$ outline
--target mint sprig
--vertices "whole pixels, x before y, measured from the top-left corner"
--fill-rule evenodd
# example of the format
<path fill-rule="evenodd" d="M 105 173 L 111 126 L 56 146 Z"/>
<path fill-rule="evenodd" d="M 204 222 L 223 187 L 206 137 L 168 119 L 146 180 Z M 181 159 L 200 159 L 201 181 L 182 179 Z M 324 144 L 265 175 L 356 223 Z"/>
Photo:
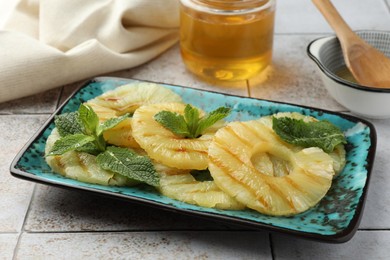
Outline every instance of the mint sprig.
<path fill-rule="evenodd" d="M 103 136 L 104 132 L 114 127 L 127 118 L 128 114 L 115 118 L 109 119 L 102 123 L 99 123 L 99 119 L 97 115 L 91 107 L 86 105 L 81 105 L 78 111 L 60 115 L 55 118 L 55 124 L 60 134 L 61 138 L 56 141 L 47 156 L 60 155 L 70 151 L 86 152 L 97 156 L 96 159 L 98 164 L 102 169 L 109 170 L 116 173 L 131 179 L 146 183 L 153 186 L 158 186 L 159 182 L 158 176 L 153 165 L 148 157 L 139 155 L 133 151 L 125 148 L 110 146 L 108 148 Z"/>
<path fill-rule="evenodd" d="M 153 165 L 150 159 L 146 156 L 142 156 L 129 149 L 112 146 L 106 148 L 105 152 L 99 154 L 96 159 L 100 167 L 106 170 L 110 170 L 111 171 L 127 177 L 131 179 L 139 181 L 144 182 L 152 186 L 159 186 L 159 178 Z"/>
<path fill-rule="evenodd" d="M 218 121 L 228 116 L 232 109 L 225 107 L 220 107 L 206 115 L 201 117 L 198 109 L 188 104 L 187 104 L 184 110 L 184 116 L 178 113 L 169 111 L 161 111 L 154 115 L 154 119 L 158 122 L 163 126 L 175 134 L 182 137 L 187 138 L 196 138 L 202 135 L 206 130 L 208 128 L 215 124 Z"/>
<path fill-rule="evenodd" d="M 63 136 L 75 134 L 81 134 L 84 132 L 83 128 L 82 123 L 79 119 L 79 114 L 76 110 L 76 112 L 71 112 L 58 115 L 55 116 L 55 124 L 57 128 L 60 135 L 61 136 Z"/>
<path fill-rule="evenodd" d="M 321 121 L 309 122 L 305 122 L 302 120 L 295 119 L 287 117 L 283 117 L 279 118 L 273 117 L 273 129 L 278 136 L 283 140 L 288 143 L 304 147 L 318 147 L 323 149 L 326 153 L 332 152 L 337 145 L 346 143 L 346 139 L 342 131 L 336 126 L 330 122 L 325 120 Z"/>

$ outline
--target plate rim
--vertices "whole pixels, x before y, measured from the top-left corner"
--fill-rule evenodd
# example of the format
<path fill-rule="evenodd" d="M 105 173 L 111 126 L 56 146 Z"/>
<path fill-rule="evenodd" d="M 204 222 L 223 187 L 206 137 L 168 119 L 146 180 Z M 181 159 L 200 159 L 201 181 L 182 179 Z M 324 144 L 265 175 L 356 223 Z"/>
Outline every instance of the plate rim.
<path fill-rule="evenodd" d="M 65 101 L 58 107 L 20 150 L 14 158 L 9 168 L 10 173 L 14 177 L 25 180 L 61 188 L 91 193 L 107 197 L 129 201 L 165 210 L 172 211 L 182 214 L 194 216 L 237 225 L 258 230 L 290 235 L 300 238 L 322 242 L 331 243 L 344 243 L 350 240 L 357 231 L 361 220 L 366 201 L 376 153 L 377 139 L 376 129 L 372 123 L 365 119 L 352 115 L 309 106 L 265 99 L 242 96 L 229 93 L 223 93 L 210 90 L 206 90 L 168 83 L 131 78 L 111 77 L 96 77 L 83 81 L 79 85 Z M 264 101 L 277 104 L 290 105 L 294 107 L 309 109 L 314 111 L 337 116 L 356 123 L 360 122 L 366 125 L 370 131 L 370 140 L 371 142 L 366 159 L 367 163 L 365 167 L 367 171 L 366 181 L 353 216 L 348 225 L 340 232 L 329 235 L 297 230 L 276 226 L 270 224 L 243 219 L 211 212 L 206 212 L 182 208 L 167 204 L 163 204 L 150 200 L 129 195 L 125 195 L 97 189 L 81 186 L 72 185 L 67 183 L 60 183 L 47 179 L 39 177 L 31 173 L 20 170 L 16 166 L 21 158 L 34 141 L 41 136 L 50 124 L 54 121 L 54 117 L 58 114 L 79 91 L 95 82 L 107 81 L 108 80 L 128 81 L 130 83 L 136 81 L 160 84 L 174 87 L 190 89 L 202 92 L 213 93 L 228 96 L 260 101 Z"/>

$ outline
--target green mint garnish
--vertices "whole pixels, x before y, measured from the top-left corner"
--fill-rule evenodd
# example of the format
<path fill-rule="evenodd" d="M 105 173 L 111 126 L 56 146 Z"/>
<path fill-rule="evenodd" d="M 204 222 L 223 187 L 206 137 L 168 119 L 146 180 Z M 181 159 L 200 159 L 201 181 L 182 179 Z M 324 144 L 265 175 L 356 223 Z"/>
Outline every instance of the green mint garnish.
<path fill-rule="evenodd" d="M 82 123 L 84 127 L 84 134 L 91 135 L 97 134 L 96 133 L 97 128 L 99 125 L 99 119 L 97 115 L 91 107 L 87 105 L 82 104 L 79 108 L 78 112 L 79 114 L 79 119 Z"/>
<path fill-rule="evenodd" d="M 193 170 L 189 173 L 196 179 L 194 180 L 202 182 L 207 181 L 213 181 L 213 177 L 211 175 L 209 170 L 207 169 L 205 170 Z"/>
<path fill-rule="evenodd" d="M 328 153 L 333 151 L 335 147 L 339 144 L 346 144 L 346 139 L 343 133 L 339 128 L 328 121 L 304 122 L 303 120 L 299 120 L 287 117 L 283 117 L 279 118 L 273 117 L 273 129 L 280 138 L 288 143 L 304 147 L 317 147 L 321 148 Z"/>
<path fill-rule="evenodd" d="M 79 113 L 77 112 L 69 112 L 71 113 L 66 113 L 55 116 L 55 124 L 57 128 L 60 135 L 61 136 L 63 136 L 75 134 L 82 134 L 84 131 L 82 126 L 82 122 L 79 119 Z"/>
<path fill-rule="evenodd" d="M 93 141 L 94 141 L 94 137 L 82 134 L 75 134 L 71 135 L 68 135 L 64 137 L 61 138 L 55 142 L 55 144 L 52 149 L 48 155 L 50 156 L 55 155 L 60 155 L 65 153 L 69 151 L 76 150 Z"/>
<path fill-rule="evenodd" d="M 99 165 L 102 169 L 109 170 L 118 174 L 122 175 L 131 179 L 141 181 L 153 186 L 159 186 L 159 178 L 151 161 L 147 156 L 143 156 L 139 155 L 133 151 L 125 148 L 111 146 L 106 148 L 105 152 L 99 154 L 96 158 Z"/>
<path fill-rule="evenodd" d="M 111 146 L 107 147 L 106 141 L 104 140 L 103 133 L 108 130 L 114 127 L 127 118 L 128 114 L 115 118 L 108 119 L 104 123 L 100 123 L 97 115 L 90 106 L 81 105 L 78 111 L 60 115 L 55 118 L 55 123 L 56 127 L 60 133 L 61 138 L 54 143 L 53 147 L 47 156 L 60 155 L 70 151 L 86 152 L 97 156 L 96 159 L 99 165 L 102 169 L 109 170 L 131 179 L 146 183 L 153 186 L 158 186 L 159 182 L 159 178 L 152 163 L 148 157 L 139 155 L 129 149 Z"/>
<path fill-rule="evenodd" d="M 100 135 L 106 131 L 110 129 L 115 127 L 116 126 L 124 120 L 129 117 L 129 114 L 126 114 L 116 118 L 111 118 L 107 120 L 98 126 L 96 130 L 96 134 L 99 135 Z"/>
<path fill-rule="evenodd" d="M 154 117 L 155 120 L 175 134 L 187 138 L 196 138 L 202 135 L 205 131 L 205 130 L 213 125 L 218 121 L 228 116 L 232 109 L 225 107 L 220 107 L 206 115 L 200 118 L 199 110 L 191 105 L 187 104 L 184 110 L 184 116 L 180 114 L 174 112 L 166 111 L 162 111 L 156 114 Z"/>
<path fill-rule="evenodd" d="M 77 112 L 73 112 L 60 115 L 55 118 L 55 124 L 62 138 L 56 141 L 51 152 L 47 155 L 60 155 L 68 151 L 73 150 L 87 152 L 95 155 L 100 152 L 104 152 L 106 148 L 106 143 L 103 137 L 104 130 L 105 131 L 112 128 L 128 117 L 128 114 L 117 118 L 110 119 L 101 124 L 99 123 L 99 119 L 97 115 L 90 106 L 84 105 L 82 104 Z"/>

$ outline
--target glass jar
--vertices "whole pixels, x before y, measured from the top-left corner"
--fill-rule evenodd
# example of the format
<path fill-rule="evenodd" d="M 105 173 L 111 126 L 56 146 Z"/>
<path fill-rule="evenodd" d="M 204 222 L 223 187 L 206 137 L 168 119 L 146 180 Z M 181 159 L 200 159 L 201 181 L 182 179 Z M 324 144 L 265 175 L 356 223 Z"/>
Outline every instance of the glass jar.
<path fill-rule="evenodd" d="M 180 45 L 182 58 L 188 69 L 195 74 L 205 79 L 213 80 L 231 81 L 246 80 L 258 74 L 262 71 L 271 63 L 272 58 L 272 54 L 275 8 L 275 0 L 181 0 L 180 15 L 181 24 L 180 27 Z"/>

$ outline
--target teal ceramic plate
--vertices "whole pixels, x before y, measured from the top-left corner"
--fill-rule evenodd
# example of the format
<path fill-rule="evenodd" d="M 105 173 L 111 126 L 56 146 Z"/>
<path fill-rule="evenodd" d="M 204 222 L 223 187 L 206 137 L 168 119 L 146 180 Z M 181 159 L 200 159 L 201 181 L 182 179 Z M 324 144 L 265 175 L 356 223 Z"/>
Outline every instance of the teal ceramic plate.
<path fill-rule="evenodd" d="M 162 84 L 180 95 L 186 103 L 192 104 L 205 110 L 210 111 L 220 106 L 229 106 L 234 110 L 227 120 L 249 120 L 278 112 L 293 111 L 313 116 L 319 119 L 327 119 L 343 130 L 347 137 L 347 163 L 342 173 L 334 180 L 331 188 L 327 194 L 317 206 L 301 214 L 291 217 L 274 217 L 263 215 L 251 210 L 234 211 L 220 210 L 199 207 L 176 201 L 158 194 L 155 190 L 143 186 L 137 187 L 111 187 L 89 184 L 66 178 L 52 172 L 43 157 L 45 142 L 54 126 L 54 115 L 66 112 L 76 111 L 81 103 L 101 94 L 120 85 L 134 82 L 135 80 L 115 78 L 96 78 L 89 81 L 73 94 L 53 115 L 15 158 L 11 166 L 11 173 L 16 177 L 46 184 L 103 194 L 112 197 L 125 199 L 179 212 L 242 225 L 252 228 L 284 233 L 314 240 L 338 243 L 347 241 L 353 236 L 357 229 L 362 215 L 376 149 L 376 133 L 372 124 L 367 121 L 349 115 L 308 107 L 257 99 L 234 96 L 177 86 Z"/>

